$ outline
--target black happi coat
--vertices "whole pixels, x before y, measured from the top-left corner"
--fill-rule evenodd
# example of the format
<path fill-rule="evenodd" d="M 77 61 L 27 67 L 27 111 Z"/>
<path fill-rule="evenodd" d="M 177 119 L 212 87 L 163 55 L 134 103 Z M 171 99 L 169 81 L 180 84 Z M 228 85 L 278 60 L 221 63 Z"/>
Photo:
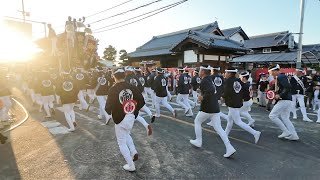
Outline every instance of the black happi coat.
<path fill-rule="evenodd" d="M 259 91 L 264 92 L 265 92 L 269 83 L 267 80 L 265 81 L 259 81 L 259 87 L 260 85 L 259 90 Z"/>
<path fill-rule="evenodd" d="M 213 74 L 211 77 L 215 85 L 217 91 L 217 95 L 218 99 L 220 99 L 223 93 L 224 84 L 224 80 L 223 76 L 221 76 L 218 74 Z"/>
<path fill-rule="evenodd" d="M 167 97 L 167 91 L 166 87 L 168 83 L 167 79 L 165 78 L 163 74 L 159 74 L 155 79 L 153 84 L 153 88 L 155 93 L 157 97 Z"/>
<path fill-rule="evenodd" d="M 147 78 L 147 83 L 146 81 L 145 87 L 151 87 L 154 91 L 153 87 L 153 85 L 155 78 L 155 74 L 150 74 Z"/>
<path fill-rule="evenodd" d="M 229 77 L 231 78 L 226 79 L 224 87 L 224 91 L 223 97 L 227 106 L 233 108 L 241 108 L 243 105 L 243 94 L 242 96 L 243 90 L 243 86 L 244 86 L 242 82 L 239 78 L 233 77 Z"/>
<path fill-rule="evenodd" d="M 189 75 L 185 74 L 181 74 L 179 77 L 178 86 L 178 93 L 181 94 L 189 94 L 190 86 L 190 81 L 191 79 Z"/>
<path fill-rule="evenodd" d="M 292 95 L 291 90 L 292 88 L 287 76 L 284 74 L 282 73 L 278 75 L 277 80 L 277 85 L 279 89 L 279 90 L 274 93 L 281 95 L 280 96 L 282 101 L 283 100 L 292 100 Z"/>
<path fill-rule="evenodd" d="M 139 81 L 142 87 L 145 87 L 146 81 L 145 77 L 140 74 L 137 74 L 135 75 L 136 77 Z"/>
<path fill-rule="evenodd" d="M 99 96 L 104 96 L 108 95 L 109 88 L 111 87 L 112 83 L 110 79 L 106 74 L 102 72 L 103 73 L 99 73 L 99 74 L 95 81 L 98 82 L 100 82 L 100 84 L 96 92 L 96 95 Z"/>
<path fill-rule="evenodd" d="M 307 81 L 306 88 L 306 92 L 313 92 L 313 87 L 314 89 L 315 83 L 311 80 L 309 81 Z"/>
<path fill-rule="evenodd" d="M 88 74 L 88 84 L 87 89 L 92 89 L 96 88 L 96 87 L 98 83 L 98 76 L 101 74 L 95 71 L 93 72 Z"/>
<path fill-rule="evenodd" d="M 40 84 L 41 84 L 40 88 L 40 92 L 41 96 L 46 96 L 55 95 L 53 86 L 54 84 L 52 80 L 49 75 L 45 75 L 42 77 L 40 77 Z"/>
<path fill-rule="evenodd" d="M 203 96 L 203 100 L 201 101 L 200 110 L 201 111 L 207 113 L 219 113 L 220 111 L 217 94 L 216 93 L 216 89 L 214 84 L 210 76 L 208 76 L 202 79 L 200 84 L 201 96 Z"/>
<path fill-rule="evenodd" d="M 79 90 L 86 90 L 88 86 L 89 82 L 89 78 L 87 74 L 82 72 L 76 72 L 73 74 L 73 78 L 75 82 L 76 83 Z"/>
<path fill-rule="evenodd" d="M 243 83 L 243 91 L 242 96 L 243 94 L 243 100 L 245 101 L 249 101 L 252 97 L 250 95 L 251 90 L 252 91 L 250 82 L 246 82 L 248 83 Z"/>
<path fill-rule="evenodd" d="M 65 79 L 61 79 L 61 80 L 57 85 L 56 93 L 60 96 L 61 102 L 62 104 L 66 104 L 75 103 L 78 99 L 77 94 L 78 96 L 79 90 L 79 89 L 76 83 L 76 81 L 71 78 L 67 78 Z"/>
<path fill-rule="evenodd" d="M 115 124 L 119 124 L 124 118 L 126 114 L 125 113 L 122 106 L 123 102 L 120 101 L 130 100 L 134 100 L 138 103 L 137 104 L 134 114 L 136 118 L 137 117 L 140 109 L 146 104 L 142 95 L 137 87 L 129 83 L 125 82 L 116 83 L 116 84 L 110 88 L 106 105 L 105 109 L 108 114 L 111 114 Z"/>
<path fill-rule="evenodd" d="M 303 87 L 301 87 L 301 86 L 298 82 L 294 77 L 291 77 L 290 81 L 291 87 L 292 87 L 291 92 L 294 96 L 294 94 L 299 94 L 304 95 L 304 89 L 302 88 L 305 88 L 307 83 L 307 78 L 304 76 L 300 76 L 302 77 L 297 77 L 303 82 L 301 83 L 305 86 Z"/>
<path fill-rule="evenodd" d="M 139 89 L 140 93 L 142 93 L 144 89 L 140 82 L 140 81 L 137 76 L 136 76 L 132 74 L 130 75 L 128 75 L 125 79 L 126 82 L 131 84 L 135 86 Z"/>
<path fill-rule="evenodd" d="M 199 90 L 201 80 L 199 76 L 200 75 L 196 75 L 194 76 L 193 76 L 191 80 L 191 84 L 193 91 L 197 91 L 198 88 Z"/>

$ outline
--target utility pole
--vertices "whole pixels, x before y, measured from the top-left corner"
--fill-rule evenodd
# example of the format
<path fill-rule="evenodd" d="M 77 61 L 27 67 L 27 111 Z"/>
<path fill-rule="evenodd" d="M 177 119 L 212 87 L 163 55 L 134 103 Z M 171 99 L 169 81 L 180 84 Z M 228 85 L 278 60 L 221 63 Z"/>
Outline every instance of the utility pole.
<path fill-rule="evenodd" d="M 300 9 L 300 28 L 299 37 L 298 52 L 296 66 L 297 68 L 301 68 L 301 64 L 302 52 L 302 47 L 303 31 L 304 18 L 305 4 L 305 0 L 301 0 Z"/>
<path fill-rule="evenodd" d="M 26 19 L 25 18 L 26 13 L 24 7 L 24 0 L 22 0 L 22 10 L 23 20 L 24 24 Z"/>

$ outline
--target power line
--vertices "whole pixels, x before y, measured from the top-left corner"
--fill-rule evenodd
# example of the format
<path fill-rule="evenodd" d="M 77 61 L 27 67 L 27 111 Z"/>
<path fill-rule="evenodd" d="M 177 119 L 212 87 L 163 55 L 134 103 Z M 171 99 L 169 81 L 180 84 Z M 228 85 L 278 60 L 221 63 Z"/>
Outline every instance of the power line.
<path fill-rule="evenodd" d="M 174 5 L 171 6 L 167 8 L 152 14 L 143 18 L 133 21 L 129 23 L 123 24 L 123 25 L 112 28 L 107 29 L 105 30 L 94 32 L 95 33 L 100 33 L 116 29 L 132 24 L 143 20 L 158 14 L 165 11 L 170 9 L 183 3 L 187 2 L 189 0 L 183 0 L 179 2 Z"/>
<path fill-rule="evenodd" d="M 154 12 L 164 9 L 168 7 L 170 7 L 180 2 L 175 2 L 177 3 L 173 3 L 163 7 L 150 11 L 146 13 L 141 14 L 137 16 L 124 20 L 119 22 L 107 25 L 93 30 L 94 31 L 95 31 L 107 28 L 108 27 L 109 27 L 119 24 L 129 21 L 133 19 L 135 19 L 139 17 L 141 17 Z"/>
<path fill-rule="evenodd" d="M 111 10 L 118 7 L 128 3 L 134 0 L 129 0 L 124 2 L 109 8 L 99 12 L 95 13 L 91 15 L 85 17 L 87 18 L 100 14 L 109 10 Z"/>
<path fill-rule="evenodd" d="M 90 23 L 88 24 L 92 24 L 102 21 L 118 16 L 123 15 L 130 12 L 146 7 L 155 3 L 157 3 L 162 1 L 164 0 L 156 0 L 151 2 L 137 7 L 123 12 L 117 14 L 104 18 L 101 19 Z"/>

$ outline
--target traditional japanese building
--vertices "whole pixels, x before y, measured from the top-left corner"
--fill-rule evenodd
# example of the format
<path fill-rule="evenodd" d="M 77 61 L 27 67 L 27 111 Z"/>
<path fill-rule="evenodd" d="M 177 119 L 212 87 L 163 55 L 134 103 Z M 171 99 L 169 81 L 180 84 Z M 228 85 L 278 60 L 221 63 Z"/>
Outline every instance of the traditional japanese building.
<path fill-rule="evenodd" d="M 187 66 L 192 67 L 204 63 L 204 64 L 219 65 L 224 67 L 228 66 L 228 59 L 232 57 L 246 54 L 250 49 L 244 47 L 244 41 L 248 39 L 248 37 L 240 27 L 224 30 L 220 30 L 217 22 L 212 23 L 184 30 L 158 36 L 153 37 L 150 41 L 139 47 L 133 52 L 128 54 L 129 56 L 129 60 L 133 65 L 137 65 L 142 61 L 148 61 L 153 60 L 157 66 L 166 67 L 170 67 Z"/>
<path fill-rule="evenodd" d="M 248 37 L 244 30 L 240 27 L 237 27 L 221 30 L 220 29 L 217 22 L 216 22 L 171 33 L 153 37 L 150 41 L 139 47 L 133 52 L 128 54 L 129 60 L 133 65 L 138 66 L 140 62 L 153 60 L 157 66 L 166 67 L 171 67 L 186 66 L 190 67 L 197 66 L 203 63 L 204 64 L 218 65 L 222 67 L 235 66 L 244 69 L 252 69 L 256 67 L 266 67 L 273 63 L 278 63 L 285 67 L 289 67 L 294 66 L 297 59 L 297 45 L 291 32 L 285 31 Z M 303 46 L 302 63 L 307 65 L 320 63 L 320 46 L 316 44 Z"/>
<path fill-rule="evenodd" d="M 249 37 L 249 39 L 244 41 L 245 47 L 251 49 L 251 51 L 245 55 L 236 57 L 229 61 L 236 64 L 233 65 L 242 67 L 246 69 L 251 69 L 255 67 L 266 67 L 270 64 L 275 63 L 282 64 L 282 67 L 294 67 L 297 60 L 297 44 L 294 40 L 293 34 L 288 31 L 279 32 Z M 319 56 L 316 56 L 317 52 L 320 52 L 314 45 L 308 45 L 304 46 L 302 54 L 302 64 L 306 65 L 311 64 L 315 64 L 319 63 Z"/>

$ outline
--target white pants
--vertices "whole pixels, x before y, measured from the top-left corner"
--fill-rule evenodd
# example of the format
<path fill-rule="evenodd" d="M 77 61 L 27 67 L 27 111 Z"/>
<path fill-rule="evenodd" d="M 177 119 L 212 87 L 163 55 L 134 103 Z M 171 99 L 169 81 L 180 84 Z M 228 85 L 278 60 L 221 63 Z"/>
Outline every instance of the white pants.
<path fill-rule="evenodd" d="M 240 127 L 251 134 L 254 135 L 258 132 L 257 131 L 253 129 L 247 124 L 242 121 L 240 115 L 240 108 L 234 108 L 228 107 L 229 110 L 228 115 L 228 121 L 225 132 L 228 136 L 232 128 L 233 124 L 233 122 Z"/>
<path fill-rule="evenodd" d="M 142 124 L 145 128 L 147 131 L 148 129 L 148 127 L 149 125 L 142 116 L 138 115 L 136 119 L 135 120 Z"/>
<path fill-rule="evenodd" d="M 267 104 L 266 96 L 266 92 L 258 91 L 259 103 L 260 106 L 266 106 Z"/>
<path fill-rule="evenodd" d="M 146 93 L 147 98 L 149 94 L 152 100 L 152 105 L 154 108 L 155 104 L 155 100 L 156 102 L 155 98 L 156 96 L 154 92 L 151 88 L 152 87 L 145 87 L 144 89 Z"/>
<path fill-rule="evenodd" d="M 143 111 L 147 113 L 147 116 L 148 114 L 151 118 L 153 116 L 151 110 L 149 108 L 149 106 L 148 108 L 145 104 L 141 109 L 141 111 Z"/>
<path fill-rule="evenodd" d="M 35 93 L 33 89 L 30 89 L 29 91 L 30 97 L 32 101 L 32 103 L 36 103 Z"/>
<path fill-rule="evenodd" d="M 89 100 L 90 103 L 94 101 L 95 97 L 96 97 L 95 92 L 93 89 L 87 89 L 87 95 L 88 95 L 90 102 Z"/>
<path fill-rule="evenodd" d="M 305 104 L 304 99 L 304 95 L 298 94 L 294 94 L 296 95 L 292 95 L 292 110 L 291 110 L 293 113 L 293 117 L 297 117 L 296 106 L 298 100 L 299 103 L 301 112 L 303 116 L 303 119 L 307 119 L 308 118 L 307 116 Z"/>
<path fill-rule="evenodd" d="M 198 104 L 198 96 L 199 96 L 198 92 L 193 90 L 192 93 L 195 105 L 196 104 Z"/>
<path fill-rule="evenodd" d="M 167 102 L 167 97 L 156 97 L 155 110 L 156 108 L 156 115 L 154 116 L 159 117 L 160 117 L 160 103 L 165 107 L 172 113 L 174 112 L 174 110 L 171 105 Z"/>
<path fill-rule="evenodd" d="M 221 122 L 220 118 L 219 113 L 213 113 L 211 114 L 200 111 L 199 111 L 194 121 L 196 138 L 196 142 L 197 140 L 201 146 L 202 144 L 202 128 L 201 126 L 203 122 L 209 119 L 211 120 L 214 129 L 218 134 L 224 143 L 226 147 L 231 144 L 230 143 L 228 137 L 224 130 L 222 129 Z"/>
<path fill-rule="evenodd" d="M 176 101 L 178 104 L 184 108 L 186 114 L 189 110 L 190 108 L 191 110 L 191 105 L 190 107 L 188 96 L 189 98 L 189 94 L 178 94 Z"/>
<path fill-rule="evenodd" d="M 42 100 L 44 109 L 47 115 L 47 116 L 51 117 L 50 108 L 53 108 L 53 103 L 54 99 L 53 95 L 48 95 L 50 96 L 42 96 Z"/>
<path fill-rule="evenodd" d="M 78 98 L 80 102 L 80 109 L 87 109 L 89 105 L 88 104 L 85 99 L 85 90 L 80 90 L 78 94 Z"/>
<path fill-rule="evenodd" d="M 136 153 L 137 155 L 137 151 L 134 144 L 131 136 L 130 133 L 132 129 L 135 119 L 135 118 L 133 114 L 129 114 L 125 116 L 125 117 L 119 124 L 115 124 L 115 130 L 116 136 L 120 151 L 126 161 L 126 163 L 130 166 L 132 166 L 134 163 L 132 158 Z"/>
<path fill-rule="evenodd" d="M 249 113 L 250 110 L 253 103 L 252 99 L 248 100 L 250 101 L 245 101 L 244 100 L 243 105 L 240 109 L 240 115 L 247 119 L 248 120 L 250 125 L 256 121 L 251 117 L 251 115 Z"/>
<path fill-rule="evenodd" d="M 167 96 L 170 100 L 172 97 L 172 96 L 168 88 L 168 86 L 166 86 L 167 94 Z"/>
<path fill-rule="evenodd" d="M 105 111 L 106 101 L 107 100 L 106 96 L 96 96 L 97 99 L 99 104 L 99 114 L 102 118 L 103 116 L 106 118 L 106 122 L 107 124 L 110 119 L 112 117 Z"/>
<path fill-rule="evenodd" d="M 320 107 L 317 112 L 317 120 L 318 118 L 317 122 L 320 122 Z"/>
<path fill-rule="evenodd" d="M 269 118 L 284 132 L 289 132 L 293 135 L 297 135 L 297 134 L 293 125 L 289 118 L 290 116 L 290 108 L 292 105 L 292 101 L 288 100 L 279 100 L 275 105 L 269 115 Z M 281 121 L 280 119 L 279 117 L 281 117 Z"/>
<path fill-rule="evenodd" d="M 219 114 L 220 118 L 221 120 L 221 118 L 227 121 L 228 121 L 228 115 L 225 114 L 221 112 Z"/>
<path fill-rule="evenodd" d="M 320 109 L 320 100 L 319 100 L 316 98 L 313 99 L 313 105 L 312 103 L 313 107 L 313 111 L 317 110 L 315 109 L 318 108 Z"/>
<path fill-rule="evenodd" d="M 0 110 L 0 120 L 9 120 L 9 114 L 8 114 L 11 107 L 12 107 L 12 103 L 10 97 L 8 96 L 2 96 L 1 98 L 0 96 L 0 100 L 4 103 L 4 107 L 1 109 Z"/>
<path fill-rule="evenodd" d="M 74 103 L 69 103 L 71 104 L 63 104 L 63 109 L 65 117 L 66 120 L 70 128 L 70 130 L 75 130 L 75 128 L 73 124 L 75 121 L 75 113 L 73 107 L 74 109 Z"/>

